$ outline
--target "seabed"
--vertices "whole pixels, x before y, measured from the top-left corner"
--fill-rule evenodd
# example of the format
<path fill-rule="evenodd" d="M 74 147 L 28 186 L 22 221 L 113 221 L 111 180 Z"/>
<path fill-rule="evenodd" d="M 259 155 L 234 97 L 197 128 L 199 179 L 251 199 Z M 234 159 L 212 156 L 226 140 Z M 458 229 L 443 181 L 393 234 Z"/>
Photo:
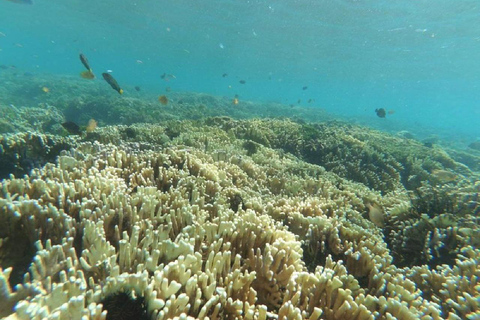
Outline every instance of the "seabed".
<path fill-rule="evenodd" d="M 456 149 L 440 143 L 424 143 L 405 133 L 395 135 L 340 121 L 317 108 L 292 107 L 274 103 L 232 102 L 230 98 L 197 93 L 167 93 L 170 102 L 163 106 L 153 96 L 130 89 L 122 97 L 97 83 L 69 77 L 18 75 L 12 73 L 0 90 L 0 179 L 0 317 L 11 319 L 392 319 L 480 319 L 480 256 L 479 201 L 480 151 L 472 149 Z M 94 118 L 99 126 L 71 136 L 60 123 L 73 119 L 82 127 Z"/>

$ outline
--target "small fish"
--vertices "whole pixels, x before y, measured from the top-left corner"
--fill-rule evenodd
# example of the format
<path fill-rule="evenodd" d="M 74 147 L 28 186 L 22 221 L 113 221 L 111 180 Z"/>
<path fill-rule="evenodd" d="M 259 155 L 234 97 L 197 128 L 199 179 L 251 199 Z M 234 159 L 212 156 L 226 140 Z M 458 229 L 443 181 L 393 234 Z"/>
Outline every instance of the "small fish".
<path fill-rule="evenodd" d="M 297 103 L 300 104 L 301 103 L 301 99 L 298 99 Z"/>
<path fill-rule="evenodd" d="M 223 78 L 224 76 L 224 78 L 228 76 L 227 72 L 226 74 L 225 72 L 222 76 Z"/>
<path fill-rule="evenodd" d="M 162 79 L 166 81 L 170 81 L 172 79 L 176 79 L 176 76 L 172 74 L 167 74 L 165 73 L 161 75 L 161 79 Z"/>
<path fill-rule="evenodd" d="M 236 97 L 235 97 L 232 102 L 234 105 L 238 105 L 239 101 L 240 100 Z"/>
<path fill-rule="evenodd" d="M 88 133 L 92 132 L 96 129 L 98 124 L 96 120 L 92 119 L 90 119 L 86 127 L 86 132 Z"/>
<path fill-rule="evenodd" d="M 393 115 L 395 112 L 395 110 L 389 110 L 388 113 L 388 115 Z"/>
<path fill-rule="evenodd" d="M 165 90 L 166 92 L 170 92 L 171 91 L 171 87 L 166 87 Z"/>
<path fill-rule="evenodd" d="M 80 60 L 84 66 L 87 70 L 80 73 L 80 76 L 85 79 L 90 79 L 90 80 L 95 78 L 95 76 L 92 69 L 89 64 L 88 60 L 85 55 L 81 53 L 79 56 Z"/>
<path fill-rule="evenodd" d="M 163 105 L 167 105 L 168 103 L 168 98 L 164 95 L 160 96 L 159 95 L 158 101 Z"/>
<path fill-rule="evenodd" d="M 310 99 L 306 102 L 310 103 L 316 101 L 314 99 Z"/>
<path fill-rule="evenodd" d="M 80 135 L 81 133 L 81 129 L 77 124 L 72 121 L 68 121 L 61 124 L 64 129 L 70 134 Z"/>
<path fill-rule="evenodd" d="M 95 78 L 95 75 L 89 70 L 87 70 L 82 72 L 81 71 L 80 76 L 85 79 L 89 79 L 90 80 Z"/>
<path fill-rule="evenodd" d="M 123 94 L 123 89 L 121 89 L 119 85 L 116 80 L 115 80 L 111 74 L 104 72 L 106 73 L 102 73 L 102 75 L 105 81 L 115 90 L 120 94 Z"/>
<path fill-rule="evenodd" d="M 135 86 L 135 90 L 138 92 L 142 90 L 141 89 L 139 86 Z"/>
<path fill-rule="evenodd" d="M 303 90 L 307 90 L 308 88 L 308 86 L 305 86 L 301 89 Z"/>
<path fill-rule="evenodd" d="M 386 116 L 386 110 L 383 108 L 379 108 L 381 109 L 375 109 L 375 111 L 378 117 L 383 118 L 387 117 Z"/>
<path fill-rule="evenodd" d="M 45 93 L 49 93 L 50 91 L 50 89 L 48 87 L 44 86 L 43 88 L 42 86 L 42 91 Z"/>
<path fill-rule="evenodd" d="M 5 33 L 1 32 L 0 33 L 0 37 L 4 37 L 7 35 Z"/>
<path fill-rule="evenodd" d="M 240 80 L 239 82 L 240 84 L 244 84 L 247 82 L 244 80 Z"/>
<path fill-rule="evenodd" d="M 433 171 L 432 169 L 431 175 L 434 179 L 443 184 L 456 181 L 458 179 L 458 175 L 450 171 L 439 169 L 434 169 Z"/>
<path fill-rule="evenodd" d="M 375 203 L 371 204 L 367 202 L 366 206 L 368 210 L 368 215 L 370 220 L 378 227 L 383 228 L 385 225 L 386 216 L 384 211 L 381 206 Z"/>
<path fill-rule="evenodd" d="M 92 70 L 89 64 L 88 60 L 85 55 L 81 53 L 79 56 L 80 60 L 84 66 L 88 71 L 92 72 Z"/>

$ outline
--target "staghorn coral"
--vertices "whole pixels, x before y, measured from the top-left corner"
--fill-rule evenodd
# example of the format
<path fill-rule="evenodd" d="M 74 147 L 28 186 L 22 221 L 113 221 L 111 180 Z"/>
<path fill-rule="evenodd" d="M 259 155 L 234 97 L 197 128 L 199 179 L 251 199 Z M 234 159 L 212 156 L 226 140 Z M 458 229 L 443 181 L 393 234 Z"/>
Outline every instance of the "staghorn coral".
<path fill-rule="evenodd" d="M 421 182 L 431 177 L 431 171 L 435 169 L 457 169 L 465 167 L 454 161 L 446 152 L 439 148 L 431 149 L 416 141 L 387 135 L 373 130 L 336 121 L 318 124 L 301 124 L 290 121 L 266 120 L 239 121 L 223 117 L 205 121 L 206 124 L 221 128 L 238 138 L 257 143 L 269 147 L 278 148 L 295 155 L 310 163 L 321 165 L 326 169 L 348 179 L 362 183 L 385 194 L 401 188 L 413 189 L 420 186 Z"/>
<path fill-rule="evenodd" d="M 239 127 L 256 127 L 261 121 L 241 122 L 214 118 L 214 128 L 188 121 L 156 126 L 111 127 L 99 129 L 93 142 L 89 136 L 71 142 L 72 149 L 61 152 L 55 163 L 48 163 L 23 177 L 11 176 L 1 182 L 0 218 L 7 223 L 2 225 L 0 252 L 11 261 L 0 260 L 0 308 L 1 316 L 19 319 L 65 318 L 108 319 L 119 315 L 119 310 L 111 306 L 118 303 L 133 304 L 137 317 L 152 319 L 450 319 L 474 317 L 478 311 L 476 282 L 468 280 L 477 277 L 478 251 L 476 218 L 467 210 L 476 199 L 470 192 L 478 187 L 463 180 L 458 200 L 461 216 L 447 210 L 429 217 L 415 212 L 417 206 L 409 202 L 408 192 L 399 185 L 391 192 L 370 189 L 363 183 L 350 181 L 323 167 L 305 162 L 290 154 L 272 149 L 259 141 L 268 140 L 271 147 L 276 136 L 258 129 L 249 133 L 260 138 L 237 138 Z M 419 250 L 425 259 L 416 261 L 416 266 L 404 264 L 410 252 L 398 252 L 419 230 L 399 232 L 422 224 L 425 231 L 420 238 Z M 385 228 L 378 228 L 368 217 L 371 202 L 385 210 Z M 11 254 L 11 241 L 24 234 L 25 248 L 32 248 L 27 258 Z M 271 127 L 298 126 L 288 121 L 278 121 Z M 173 125 L 177 134 L 168 134 L 168 125 Z M 255 142 L 255 153 L 251 148 L 245 139 Z M 460 289 L 452 290 L 457 282 Z"/>

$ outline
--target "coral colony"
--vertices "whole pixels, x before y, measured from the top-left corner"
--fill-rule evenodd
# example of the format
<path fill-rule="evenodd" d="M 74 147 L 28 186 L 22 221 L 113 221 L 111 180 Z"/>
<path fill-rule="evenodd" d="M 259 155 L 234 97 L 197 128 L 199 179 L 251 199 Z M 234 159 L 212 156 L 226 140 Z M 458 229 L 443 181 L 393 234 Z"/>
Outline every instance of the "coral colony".
<path fill-rule="evenodd" d="M 55 136 L 27 132 L 1 136 L 2 175 L 0 206 L 0 317 L 11 319 L 356 319 L 475 319 L 480 318 L 479 299 L 478 199 L 479 185 L 473 173 L 442 150 L 429 148 L 419 142 L 337 122 L 313 126 L 285 120 L 238 120 L 223 117 L 194 121 L 167 121 L 157 125 L 103 126 L 79 136 Z M 437 170 L 447 170 L 455 174 L 455 180 L 442 181 Z"/>

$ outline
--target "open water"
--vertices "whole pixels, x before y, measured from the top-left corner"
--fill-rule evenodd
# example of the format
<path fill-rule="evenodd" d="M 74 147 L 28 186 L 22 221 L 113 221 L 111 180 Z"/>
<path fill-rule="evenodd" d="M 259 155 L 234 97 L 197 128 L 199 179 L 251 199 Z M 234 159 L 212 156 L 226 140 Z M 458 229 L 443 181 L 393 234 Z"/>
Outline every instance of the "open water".
<path fill-rule="evenodd" d="M 388 1 L 354 0 L 202 1 L 180 0 L 172 1 L 156 0 L 127 1 L 111 0 L 35 0 L 33 5 L 0 0 L 0 65 L 12 65 L 32 73 L 79 74 L 78 53 L 83 52 L 96 70 L 112 70 L 115 77 L 121 83 L 140 86 L 154 92 L 169 86 L 172 90 L 202 92 L 222 96 L 239 95 L 243 100 L 270 101 L 321 108 L 336 115 L 381 129 L 407 130 L 418 135 L 437 135 L 467 144 L 480 138 L 480 23 L 480 5 L 475 0 L 422 0 Z M 380 107 L 395 113 L 383 119 L 378 118 L 374 111 Z M 161 74 L 175 75 L 168 83 Z"/>

